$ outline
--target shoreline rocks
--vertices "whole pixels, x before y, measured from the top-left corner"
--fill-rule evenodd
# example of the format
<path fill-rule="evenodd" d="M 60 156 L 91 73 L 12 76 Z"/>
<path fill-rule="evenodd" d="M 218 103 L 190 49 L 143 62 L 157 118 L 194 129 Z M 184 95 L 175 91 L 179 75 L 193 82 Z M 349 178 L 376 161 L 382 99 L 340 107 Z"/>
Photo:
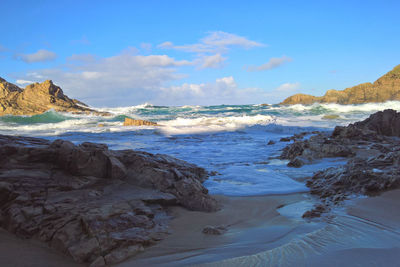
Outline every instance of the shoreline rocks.
<path fill-rule="evenodd" d="M 103 144 L 85 143 L 78 145 L 62 140 L 51 142 L 43 139 L 0 135 L 0 226 L 12 233 L 24 238 L 32 238 L 46 243 L 51 247 L 68 255 L 78 262 L 98 264 L 114 264 L 140 252 L 147 247 L 165 238 L 168 234 L 168 206 L 179 205 L 192 210 L 211 212 L 218 210 L 218 202 L 210 196 L 202 184 L 207 178 L 207 172 L 203 169 L 187 162 L 164 155 L 128 150 L 114 151 Z"/>
<path fill-rule="evenodd" d="M 400 188 L 400 113 L 393 110 L 385 110 L 373 114 L 365 120 L 343 127 L 338 125 L 331 134 L 322 133 L 312 136 L 308 140 L 296 141 L 284 148 L 280 157 L 282 159 L 289 159 L 288 167 L 300 167 L 315 160 L 330 157 L 345 157 L 350 159 L 344 166 L 330 168 L 316 172 L 307 182 L 311 194 L 318 196 L 326 207 L 323 208 L 319 206 L 311 211 L 306 213 L 303 217 L 317 217 L 327 210 L 330 205 L 338 204 L 352 195 L 375 195 L 388 190 Z"/>
<path fill-rule="evenodd" d="M 85 104 L 75 99 L 71 99 L 65 95 L 62 89 L 54 84 L 51 80 L 47 80 L 41 83 L 36 83 L 29 85 L 24 89 L 19 88 L 19 87 L 0 78 L 0 116 L 7 115 L 34 115 L 41 114 L 51 109 L 60 112 L 69 112 L 79 114 L 79 113 L 100 115 L 105 116 L 110 114 L 106 112 L 99 112 L 90 108 Z"/>

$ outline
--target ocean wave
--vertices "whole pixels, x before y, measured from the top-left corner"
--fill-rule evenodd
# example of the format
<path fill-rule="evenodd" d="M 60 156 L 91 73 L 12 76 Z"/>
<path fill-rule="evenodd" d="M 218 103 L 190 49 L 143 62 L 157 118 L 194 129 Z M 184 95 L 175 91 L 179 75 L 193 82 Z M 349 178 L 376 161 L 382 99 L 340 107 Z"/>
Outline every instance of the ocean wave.
<path fill-rule="evenodd" d="M 28 124 L 49 123 L 58 123 L 72 118 L 65 114 L 59 113 L 53 110 L 50 110 L 46 112 L 45 113 L 36 115 L 28 116 L 18 116 L 10 115 L 0 116 L 0 122 L 14 124 L 19 124 L 24 125 Z"/>
<path fill-rule="evenodd" d="M 316 103 L 309 105 L 298 104 L 287 106 L 282 106 L 278 105 L 276 106 L 272 106 L 270 109 L 286 111 L 305 112 L 312 112 L 316 114 L 320 114 L 335 113 L 340 114 L 344 113 L 365 112 L 371 113 L 383 110 L 388 109 L 400 110 L 400 101 L 389 101 L 381 103 L 371 103 L 359 104 L 345 105 L 333 103 Z"/>
<path fill-rule="evenodd" d="M 244 128 L 249 126 L 258 125 L 265 125 L 277 122 L 276 121 L 276 118 L 272 116 L 266 115 L 261 115 L 249 116 L 244 115 L 244 116 L 215 117 L 207 117 L 205 116 L 197 118 L 185 118 L 179 117 L 173 120 L 158 122 L 163 127 L 159 130 L 166 134 L 180 134 L 201 133 L 205 133 L 225 131 L 233 131 Z"/>

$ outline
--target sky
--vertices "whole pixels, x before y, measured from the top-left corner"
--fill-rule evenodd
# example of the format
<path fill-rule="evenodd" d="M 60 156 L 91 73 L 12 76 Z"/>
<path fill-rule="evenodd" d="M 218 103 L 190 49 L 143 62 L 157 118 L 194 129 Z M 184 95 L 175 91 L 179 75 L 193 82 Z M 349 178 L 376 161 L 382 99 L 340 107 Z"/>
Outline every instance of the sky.
<path fill-rule="evenodd" d="M 122 1 L 43 1 L 0 0 L 1 17 L 0 30 L 0 77 L 18 85 L 23 88 L 30 83 L 50 79 L 62 88 L 69 97 L 76 98 L 92 106 L 99 107 L 131 106 L 146 103 L 158 105 L 204 105 L 278 103 L 288 96 L 297 93 L 321 95 L 328 89 L 341 90 L 361 83 L 374 81 L 400 63 L 400 1 L 252 1 L 176 1 L 172 0 Z"/>

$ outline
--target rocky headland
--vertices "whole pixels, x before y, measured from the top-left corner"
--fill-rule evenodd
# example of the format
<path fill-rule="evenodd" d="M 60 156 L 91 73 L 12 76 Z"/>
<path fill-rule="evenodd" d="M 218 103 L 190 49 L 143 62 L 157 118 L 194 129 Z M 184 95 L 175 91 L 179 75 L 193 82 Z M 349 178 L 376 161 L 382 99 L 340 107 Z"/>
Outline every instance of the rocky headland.
<path fill-rule="evenodd" d="M 1 78 L 0 79 L 0 116 L 7 115 L 32 115 L 41 114 L 51 109 L 60 112 L 82 113 L 86 114 L 105 115 L 110 115 L 107 113 L 94 110 L 88 107 L 83 103 L 75 99 L 71 99 L 63 93 L 62 89 L 54 84 L 51 80 L 47 80 L 41 83 L 35 83 L 27 86 L 23 89 Z"/>
<path fill-rule="evenodd" d="M 375 195 L 388 190 L 400 188 L 400 113 L 393 110 L 386 110 L 373 114 L 365 120 L 351 124 L 345 127 L 337 126 L 332 133 L 319 133 L 305 140 L 297 139 L 283 149 L 280 158 L 289 160 L 288 167 L 300 167 L 319 159 L 330 157 L 345 157 L 350 159 L 344 166 L 330 168 L 316 172 L 307 182 L 311 194 L 320 197 L 322 204 L 317 206 L 311 211 L 304 214 L 305 217 L 316 217 L 328 210 L 331 205 L 337 204 L 353 195 Z"/>
<path fill-rule="evenodd" d="M 296 94 L 285 99 L 281 104 L 285 105 L 302 104 L 312 104 L 317 102 L 322 103 L 354 104 L 370 103 L 377 102 L 383 102 L 393 100 L 400 100 L 400 64 L 392 70 L 377 80 L 373 83 L 364 83 L 341 91 L 335 90 L 328 90 L 325 95 L 320 97 L 304 94 Z"/>
<path fill-rule="evenodd" d="M 19 237 L 38 240 L 46 243 L 51 247 L 70 256 L 77 262 L 88 263 L 95 267 L 117 263 L 141 251 L 166 237 L 169 232 L 168 225 L 170 218 L 168 211 L 169 207 L 178 205 L 190 210 L 210 212 L 218 210 L 218 202 L 209 195 L 207 190 L 202 184 L 208 176 L 205 170 L 192 164 L 164 155 L 128 150 L 115 151 L 102 144 L 86 143 L 76 145 L 68 141 L 58 140 L 51 142 L 43 139 L 0 135 L 0 226 Z"/>

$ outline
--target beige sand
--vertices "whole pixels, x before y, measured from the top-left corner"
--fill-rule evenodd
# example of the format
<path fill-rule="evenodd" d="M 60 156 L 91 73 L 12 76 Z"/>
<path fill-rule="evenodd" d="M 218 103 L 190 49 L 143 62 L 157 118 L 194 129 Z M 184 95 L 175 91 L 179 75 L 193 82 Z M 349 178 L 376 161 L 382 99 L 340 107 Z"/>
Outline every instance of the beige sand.
<path fill-rule="evenodd" d="M 250 255 L 283 244 L 299 233 L 310 231 L 310 227 L 302 228 L 307 224 L 301 220 L 291 220 L 279 214 L 276 209 L 283 205 L 287 205 L 305 200 L 308 196 L 301 194 L 251 197 L 232 197 L 216 196 L 223 206 L 221 211 L 214 213 L 191 212 L 180 208 L 173 208 L 172 213 L 175 218 L 171 223 L 171 229 L 172 233 L 169 237 L 158 244 L 148 249 L 143 253 L 122 263 L 117 266 L 182 266 L 207 262 L 212 262 L 244 255 Z M 206 235 L 201 232 L 206 225 L 228 225 L 228 232 L 223 235 L 217 236 Z"/>
<path fill-rule="evenodd" d="M 368 223 L 376 226 L 377 236 L 388 236 L 388 242 L 380 248 L 368 248 L 369 244 L 365 244 L 365 247 L 346 249 L 331 252 L 315 257 L 310 258 L 308 262 L 309 266 L 339 266 L 343 267 L 348 266 L 394 266 L 400 266 L 400 190 L 393 190 L 376 197 L 373 197 L 357 200 L 354 204 L 347 208 L 347 213 Z"/>
<path fill-rule="evenodd" d="M 280 196 L 240 197 L 230 197 L 216 196 L 224 206 L 221 211 L 214 213 L 191 212 L 181 208 L 171 208 L 171 215 L 175 217 L 171 222 L 171 235 L 153 247 L 147 248 L 145 252 L 127 260 L 117 266 L 184 266 L 204 263 L 208 266 L 357 266 L 397 266 L 400 258 L 400 190 L 386 192 L 380 196 L 356 200 L 348 207 L 347 211 L 328 224 L 318 223 L 307 223 L 299 218 L 287 218 L 277 213 L 277 208 L 283 205 L 301 208 L 303 202 L 310 197 L 305 194 L 296 194 Z M 48 248 L 43 244 L 29 240 L 21 240 L 1 229 L 0 234 L 0 266 L 79 266 L 70 259 Z M 227 234 L 219 236 L 204 235 L 201 231 L 205 225 L 229 225 Z"/>

